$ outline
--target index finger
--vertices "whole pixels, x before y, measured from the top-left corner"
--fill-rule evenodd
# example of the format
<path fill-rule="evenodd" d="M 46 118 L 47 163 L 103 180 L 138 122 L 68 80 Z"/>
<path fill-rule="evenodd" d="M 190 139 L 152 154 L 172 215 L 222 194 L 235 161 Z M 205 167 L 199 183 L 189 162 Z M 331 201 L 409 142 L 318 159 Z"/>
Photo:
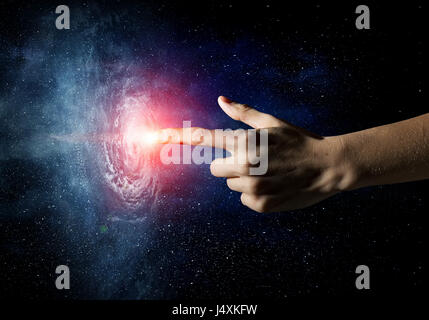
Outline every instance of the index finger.
<path fill-rule="evenodd" d="M 230 151 L 234 151 L 235 140 L 241 133 L 237 131 L 230 130 L 214 129 L 214 130 L 197 127 L 190 127 L 188 128 L 172 128 L 162 129 L 157 131 L 158 139 L 157 143 L 165 144 L 172 143 L 192 145 L 197 145 L 218 148 L 224 149 Z"/>

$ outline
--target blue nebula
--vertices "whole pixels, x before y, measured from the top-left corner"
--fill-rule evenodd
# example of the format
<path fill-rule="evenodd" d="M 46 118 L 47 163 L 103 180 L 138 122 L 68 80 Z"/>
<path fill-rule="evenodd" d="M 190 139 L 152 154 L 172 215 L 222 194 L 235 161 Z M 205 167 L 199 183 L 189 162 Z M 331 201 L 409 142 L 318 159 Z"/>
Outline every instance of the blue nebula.
<path fill-rule="evenodd" d="M 0 54 L 1 64 L 10 66 L 6 74 L 8 92 L 0 94 L 1 133 L 12 143 L 2 143 L 0 157 L 5 169 L 11 167 L 10 179 L 17 185 L 11 194 L 12 200 L 1 203 L 2 220 L 18 224 L 26 222 L 41 228 L 30 244 L 25 241 L 18 246 L 8 244 L 9 255 L 18 259 L 26 257 L 25 248 L 37 248 L 30 254 L 43 256 L 45 261 L 35 260 L 39 270 L 51 270 L 55 265 L 66 264 L 71 268 L 73 290 L 69 293 L 47 293 L 61 298 L 120 299 L 158 299 L 187 297 L 194 298 L 272 296 L 276 297 L 313 292 L 326 284 L 318 269 L 335 264 L 337 254 L 342 256 L 341 271 L 355 263 L 341 234 L 342 220 L 334 217 L 338 212 L 345 213 L 350 202 L 355 205 L 347 219 L 354 221 L 359 202 L 351 200 L 352 195 L 335 197 L 308 209 L 284 214 L 260 215 L 241 205 L 238 194 L 229 190 L 224 180 L 211 176 L 207 165 L 185 165 L 156 168 L 150 171 L 137 169 L 149 167 L 152 160 L 124 170 L 123 163 L 132 160 L 123 150 L 123 142 L 116 136 L 137 109 L 148 125 L 158 121 L 155 115 L 161 108 L 171 126 L 181 126 L 182 120 L 191 120 L 193 125 L 210 128 L 239 128 L 244 126 L 226 116 L 216 104 L 218 95 L 224 95 L 323 135 L 346 131 L 354 119 L 336 120 L 350 84 L 344 80 L 349 71 L 339 67 L 329 59 L 331 52 L 308 49 L 299 37 L 285 39 L 280 53 L 276 45 L 257 35 L 243 33 L 225 40 L 213 30 L 188 25 L 176 17 L 161 19 L 154 6 L 149 5 L 133 10 L 125 6 L 113 8 L 94 6 L 72 6 L 72 28 L 66 31 L 55 30 L 50 12 L 31 20 L 33 28 L 19 45 L 8 42 L 6 52 Z M 108 134 L 113 136 L 100 141 L 71 138 Z M 335 279 L 336 268 L 328 272 L 328 279 Z M 325 226 L 335 220 L 333 229 Z M 333 249 L 326 254 L 324 247 Z"/>

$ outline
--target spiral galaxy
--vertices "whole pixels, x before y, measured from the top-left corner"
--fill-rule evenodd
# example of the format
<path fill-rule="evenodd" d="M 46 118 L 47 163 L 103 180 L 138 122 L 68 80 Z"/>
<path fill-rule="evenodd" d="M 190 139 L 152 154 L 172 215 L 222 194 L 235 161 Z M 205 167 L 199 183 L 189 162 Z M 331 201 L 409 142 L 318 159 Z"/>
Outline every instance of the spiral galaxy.
<path fill-rule="evenodd" d="M 127 96 L 111 110 L 112 121 L 106 124 L 108 132 L 112 132 L 113 139 L 109 140 L 104 140 L 102 147 L 104 161 L 101 167 L 104 169 L 103 176 L 107 184 L 117 195 L 123 205 L 130 210 L 138 210 L 141 206 L 149 201 L 156 201 L 157 188 L 158 182 L 158 176 L 153 168 L 156 155 L 152 147 L 140 144 L 127 138 L 130 132 L 142 126 L 149 129 L 153 129 L 153 115 L 148 104 L 148 98 L 143 94 L 133 97 Z"/>

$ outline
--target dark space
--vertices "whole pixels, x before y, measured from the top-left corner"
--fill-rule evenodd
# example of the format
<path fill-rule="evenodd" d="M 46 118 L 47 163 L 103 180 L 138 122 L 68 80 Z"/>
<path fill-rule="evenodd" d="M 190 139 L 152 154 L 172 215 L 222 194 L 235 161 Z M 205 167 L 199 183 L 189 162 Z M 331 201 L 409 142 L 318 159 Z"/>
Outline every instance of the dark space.
<path fill-rule="evenodd" d="M 241 205 L 238 194 L 228 189 L 223 179 L 212 177 L 207 166 L 156 166 L 137 177 L 143 188 L 137 190 L 138 200 L 127 207 L 111 187 L 120 172 L 106 172 L 106 159 L 114 159 L 116 145 L 108 149 L 90 141 L 74 143 L 52 139 L 59 135 L 107 132 L 114 120 L 133 110 L 131 104 L 119 105 L 128 97 L 149 101 L 141 111 L 148 121 L 160 121 L 167 126 L 178 126 L 184 120 L 209 128 L 239 128 L 240 124 L 228 118 L 216 105 L 218 95 L 227 96 L 325 136 L 342 134 L 413 117 L 425 113 L 423 79 L 423 5 L 408 2 L 398 6 L 385 2 L 367 3 L 371 10 L 371 30 L 357 30 L 354 24 L 358 2 L 332 3 L 270 1 L 252 2 L 201 1 L 197 2 L 132 1 L 68 2 L 71 13 L 71 30 L 56 30 L 55 1 L 3 1 L 0 6 L 0 249 L 0 296 L 5 298 L 48 299 L 184 299 L 252 298 L 280 300 L 290 296 L 363 294 L 355 289 L 356 265 L 370 265 L 372 286 L 367 296 L 418 292 L 423 287 L 424 216 L 427 212 L 428 181 L 368 188 L 340 194 L 309 208 L 284 213 L 258 214 Z M 68 264 L 71 274 L 71 291 L 55 289 L 55 266 Z M 151 117 L 159 111 L 164 118 Z"/>

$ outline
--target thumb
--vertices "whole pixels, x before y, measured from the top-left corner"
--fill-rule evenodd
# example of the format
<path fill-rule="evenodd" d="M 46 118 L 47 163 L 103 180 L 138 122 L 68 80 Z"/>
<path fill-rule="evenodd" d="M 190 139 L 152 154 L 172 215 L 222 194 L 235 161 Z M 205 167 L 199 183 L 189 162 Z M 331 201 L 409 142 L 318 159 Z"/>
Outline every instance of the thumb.
<path fill-rule="evenodd" d="M 286 125 L 286 123 L 275 117 L 271 115 L 264 113 L 258 111 L 244 104 L 236 103 L 223 96 L 218 97 L 218 103 L 224 112 L 233 119 L 240 121 L 256 129 L 261 128 L 277 127 L 281 127 Z"/>

